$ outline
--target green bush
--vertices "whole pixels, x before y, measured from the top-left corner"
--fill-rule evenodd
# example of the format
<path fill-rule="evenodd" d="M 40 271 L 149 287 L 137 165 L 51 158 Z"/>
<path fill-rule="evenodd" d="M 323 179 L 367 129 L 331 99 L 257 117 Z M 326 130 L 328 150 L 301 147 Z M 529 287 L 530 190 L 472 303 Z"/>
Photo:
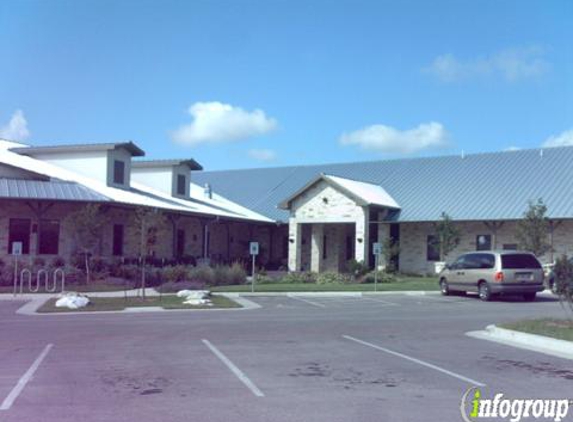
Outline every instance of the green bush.
<path fill-rule="evenodd" d="M 352 259 L 346 262 L 346 269 L 348 273 L 357 278 L 361 277 L 369 272 L 369 266 L 365 265 L 363 261 L 357 261 L 354 259 Z"/>
<path fill-rule="evenodd" d="M 377 279 L 377 283 L 393 283 L 398 281 L 395 275 L 384 271 L 376 271 Z M 375 272 L 371 271 L 360 279 L 360 283 L 375 283 Z"/>
<path fill-rule="evenodd" d="M 316 274 L 309 272 L 290 272 L 276 281 L 282 283 L 290 284 L 309 283 L 316 283 Z"/>
<path fill-rule="evenodd" d="M 347 283 L 351 281 L 350 277 L 346 275 L 333 272 L 324 272 L 318 274 L 316 278 L 316 284 L 322 285 L 327 284 L 340 284 Z"/>
<path fill-rule="evenodd" d="M 215 285 L 215 275 L 214 271 L 211 267 L 207 266 L 199 266 L 194 268 L 189 271 L 189 281 L 200 282 L 204 283 L 206 285 Z"/>
<path fill-rule="evenodd" d="M 554 267 L 554 271 L 555 293 L 565 300 L 573 300 L 573 264 L 571 263 L 566 255 L 562 255 L 561 257 L 557 259 Z"/>
<path fill-rule="evenodd" d="M 264 274 L 257 273 L 255 276 L 255 284 L 270 284 L 275 283 L 275 280 L 268 276 Z"/>
<path fill-rule="evenodd" d="M 175 283 L 178 282 L 185 281 L 189 279 L 189 271 L 187 267 L 182 265 L 176 265 L 174 266 L 170 266 L 164 267 L 161 271 L 161 275 L 162 281 Z"/>

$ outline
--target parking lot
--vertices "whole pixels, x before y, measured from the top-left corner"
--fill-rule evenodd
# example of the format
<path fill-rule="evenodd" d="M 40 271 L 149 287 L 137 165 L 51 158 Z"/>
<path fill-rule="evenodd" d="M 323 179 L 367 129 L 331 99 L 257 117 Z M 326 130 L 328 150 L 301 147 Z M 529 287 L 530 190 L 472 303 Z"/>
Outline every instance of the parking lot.
<path fill-rule="evenodd" d="M 462 395 L 469 387 L 483 385 L 486 390 L 520 398 L 573 396 L 573 369 L 570 361 L 465 336 L 465 332 L 482 329 L 488 324 L 538 316 L 563 316 L 557 301 L 546 296 L 531 304 L 511 299 L 484 303 L 473 297 L 395 294 L 348 297 L 287 296 L 249 298 L 262 308 L 236 311 L 174 312 L 130 314 L 22 316 L 14 313 L 23 302 L 0 301 L 2 340 L 0 344 L 0 420 L 5 421 L 307 421 L 461 421 L 459 406 Z"/>

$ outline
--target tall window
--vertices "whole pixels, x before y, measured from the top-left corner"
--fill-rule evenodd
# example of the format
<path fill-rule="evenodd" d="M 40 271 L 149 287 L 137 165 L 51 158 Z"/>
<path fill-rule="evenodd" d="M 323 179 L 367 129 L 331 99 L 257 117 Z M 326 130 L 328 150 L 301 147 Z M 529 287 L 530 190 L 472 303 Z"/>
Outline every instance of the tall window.
<path fill-rule="evenodd" d="M 324 235 L 322 241 L 322 259 L 327 259 L 327 237 L 328 236 Z"/>
<path fill-rule="evenodd" d="M 22 254 L 30 254 L 30 243 L 31 221 L 30 219 L 21 219 L 15 218 L 9 220 L 9 231 L 8 250 L 11 254 L 12 250 L 12 246 L 14 242 L 22 242 Z"/>
<path fill-rule="evenodd" d="M 39 234 L 39 254 L 48 254 L 57 255 L 59 248 L 59 240 L 60 224 L 58 220 L 41 220 L 38 228 Z"/>
<path fill-rule="evenodd" d="M 182 257 L 185 253 L 185 232 L 182 228 L 177 230 L 176 239 L 176 256 L 178 257 Z"/>
<path fill-rule="evenodd" d="M 289 241 L 289 237 L 285 235 L 283 237 L 282 246 L 283 244 L 282 257 L 284 259 L 288 258 Z"/>
<path fill-rule="evenodd" d="M 476 238 L 476 250 L 480 251 L 487 250 L 491 250 L 491 235 L 477 235 Z"/>
<path fill-rule="evenodd" d="M 121 224 L 115 224 L 113 227 L 113 237 L 112 254 L 115 256 L 123 256 L 124 232 L 124 226 Z"/>
<path fill-rule="evenodd" d="M 439 261 L 440 259 L 439 243 L 438 238 L 436 235 L 428 235 L 427 238 L 427 260 L 430 261 Z"/>
<path fill-rule="evenodd" d="M 114 160 L 114 167 L 113 180 L 114 184 L 119 184 L 123 185 L 125 182 L 125 163 L 122 161 L 118 160 Z"/>
<path fill-rule="evenodd" d="M 186 177 L 183 175 L 177 175 L 177 194 L 180 195 L 185 195 L 186 193 Z"/>

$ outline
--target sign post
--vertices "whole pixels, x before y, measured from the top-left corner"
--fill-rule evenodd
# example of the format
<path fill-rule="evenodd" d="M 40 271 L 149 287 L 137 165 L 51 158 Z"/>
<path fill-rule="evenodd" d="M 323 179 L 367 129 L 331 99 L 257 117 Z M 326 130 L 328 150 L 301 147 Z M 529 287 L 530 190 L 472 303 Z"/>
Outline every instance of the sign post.
<path fill-rule="evenodd" d="M 251 292 L 254 292 L 255 283 L 256 267 L 256 257 L 259 253 L 259 243 L 257 242 L 250 242 L 249 246 L 251 257 L 252 255 L 252 267 Z"/>
<path fill-rule="evenodd" d="M 375 258 L 374 282 L 375 284 L 375 292 L 377 292 L 378 267 L 379 265 L 379 258 L 382 253 L 382 244 L 378 242 L 374 243 L 373 244 L 373 254 Z"/>
<path fill-rule="evenodd" d="M 21 254 L 22 256 L 23 243 L 21 242 L 12 242 L 11 248 L 11 252 L 14 257 L 14 278 L 13 295 L 16 296 L 17 290 L 18 268 L 18 258 Z"/>

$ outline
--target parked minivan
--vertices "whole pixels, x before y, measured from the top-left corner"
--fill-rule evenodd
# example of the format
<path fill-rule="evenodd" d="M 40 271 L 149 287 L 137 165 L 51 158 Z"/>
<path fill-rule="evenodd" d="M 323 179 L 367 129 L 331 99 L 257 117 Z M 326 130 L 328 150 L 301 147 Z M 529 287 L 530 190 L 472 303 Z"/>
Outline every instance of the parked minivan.
<path fill-rule="evenodd" d="M 544 290 L 543 280 L 544 276 L 542 265 L 534 255 L 528 252 L 512 251 L 480 251 L 462 254 L 452 263 L 447 265 L 439 276 L 440 289 L 443 295 L 447 295 L 453 292 L 477 292 L 480 298 L 485 301 L 489 301 L 493 295 L 506 293 L 511 294 L 521 294 L 526 301 L 535 301 L 536 293 Z"/>

